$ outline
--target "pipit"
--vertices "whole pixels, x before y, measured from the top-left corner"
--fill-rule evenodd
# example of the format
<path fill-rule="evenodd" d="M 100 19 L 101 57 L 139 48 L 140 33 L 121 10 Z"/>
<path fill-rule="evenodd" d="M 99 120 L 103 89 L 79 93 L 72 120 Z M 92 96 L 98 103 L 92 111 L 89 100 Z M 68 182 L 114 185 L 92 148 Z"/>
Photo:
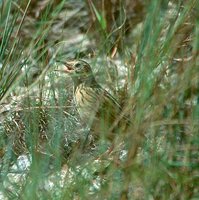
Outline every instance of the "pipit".
<path fill-rule="evenodd" d="M 63 70 L 56 70 L 69 74 L 73 81 L 74 85 L 74 97 L 79 114 L 82 121 L 85 124 L 89 127 L 95 139 L 101 137 L 112 141 L 117 133 L 121 133 L 125 129 L 127 124 L 129 123 L 127 118 L 125 117 L 120 118 L 120 116 L 122 109 L 120 105 L 116 99 L 106 90 L 99 85 L 96 80 L 94 76 L 90 65 L 86 61 L 82 60 L 75 60 L 64 63 L 65 67 Z"/>

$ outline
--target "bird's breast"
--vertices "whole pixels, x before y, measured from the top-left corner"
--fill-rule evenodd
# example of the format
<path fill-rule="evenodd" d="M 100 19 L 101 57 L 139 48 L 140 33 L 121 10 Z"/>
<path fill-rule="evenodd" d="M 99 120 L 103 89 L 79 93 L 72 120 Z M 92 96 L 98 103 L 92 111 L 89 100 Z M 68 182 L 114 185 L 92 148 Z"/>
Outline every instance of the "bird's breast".
<path fill-rule="evenodd" d="M 83 122 L 91 124 L 95 117 L 95 115 L 99 107 L 99 100 L 98 95 L 93 88 L 82 85 L 81 85 L 77 87 L 75 91 L 75 99 L 77 107 L 80 117 L 81 118 Z"/>

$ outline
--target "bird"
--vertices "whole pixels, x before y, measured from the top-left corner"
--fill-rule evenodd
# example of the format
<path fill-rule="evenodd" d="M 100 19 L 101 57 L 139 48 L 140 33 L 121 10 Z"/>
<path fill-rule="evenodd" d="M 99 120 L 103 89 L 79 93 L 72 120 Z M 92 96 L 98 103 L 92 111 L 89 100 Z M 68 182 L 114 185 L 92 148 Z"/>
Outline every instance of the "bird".
<path fill-rule="evenodd" d="M 94 75 L 91 67 L 88 62 L 84 60 L 78 59 L 80 60 L 73 60 L 67 61 L 63 63 L 65 68 L 61 70 L 55 70 L 60 71 L 65 73 L 69 75 L 72 79 L 74 86 L 74 98 L 75 102 L 81 121 L 88 127 L 89 127 L 95 139 L 97 139 L 100 137 L 109 141 L 113 141 L 115 137 L 116 133 L 118 133 L 125 129 L 125 128 L 128 123 L 128 118 L 124 117 L 119 121 L 119 117 L 122 111 L 122 108 L 117 100 L 106 90 L 97 82 Z"/>

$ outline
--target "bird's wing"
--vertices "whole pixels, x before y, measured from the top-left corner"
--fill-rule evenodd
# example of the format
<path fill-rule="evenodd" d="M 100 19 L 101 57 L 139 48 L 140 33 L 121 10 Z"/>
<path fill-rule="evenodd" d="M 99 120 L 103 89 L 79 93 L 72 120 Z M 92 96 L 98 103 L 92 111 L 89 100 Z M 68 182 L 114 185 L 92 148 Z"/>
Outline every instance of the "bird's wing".
<path fill-rule="evenodd" d="M 103 114 L 106 116 L 105 118 L 108 122 L 112 124 L 116 122 L 118 119 L 118 123 L 121 125 L 123 123 L 127 125 L 130 125 L 131 123 L 128 116 L 122 114 L 122 108 L 118 101 L 108 92 L 105 89 L 101 88 L 99 89 L 102 91 L 98 93 L 102 95 L 99 97 L 100 101 L 100 105 L 98 110 L 97 115 L 100 116 Z"/>
<path fill-rule="evenodd" d="M 117 101 L 112 95 L 102 88 L 100 87 L 96 88 L 95 89 L 95 90 L 98 96 L 99 102 L 99 107 L 96 114 L 97 117 L 100 118 L 104 119 L 106 123 L 112 124 L 118 116 L 119 115 L 121 111 L 121 107 Z"/>

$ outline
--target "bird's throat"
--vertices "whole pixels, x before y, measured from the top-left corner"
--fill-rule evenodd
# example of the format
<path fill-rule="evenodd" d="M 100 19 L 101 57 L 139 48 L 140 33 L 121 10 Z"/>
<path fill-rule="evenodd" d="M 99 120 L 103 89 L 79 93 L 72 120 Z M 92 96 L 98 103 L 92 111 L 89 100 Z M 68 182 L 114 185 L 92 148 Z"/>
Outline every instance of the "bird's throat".
<path fill-rule="evenodd" d="M 90 76 L 86 77 L 72 77 L 74 84 L 75 88 L 82 84 L 84 84 L 86 86 L 91 87 L 97 85 L 98 85 L 94 77 L 93 76 Z"/>

